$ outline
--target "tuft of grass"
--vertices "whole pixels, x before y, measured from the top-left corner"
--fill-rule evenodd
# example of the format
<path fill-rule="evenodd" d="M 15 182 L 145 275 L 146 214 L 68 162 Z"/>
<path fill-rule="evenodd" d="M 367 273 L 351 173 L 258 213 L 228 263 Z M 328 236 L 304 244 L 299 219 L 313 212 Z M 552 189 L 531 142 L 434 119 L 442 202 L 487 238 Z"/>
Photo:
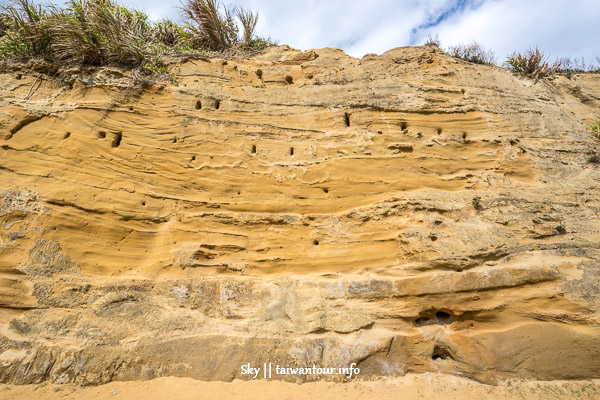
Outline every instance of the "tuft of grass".
<path fill-rule="evenodd" d="M 238 5 L 231 9 L 224 6 L 216 0 L 187 0 L 182 9 L 186 24 L 185 28 L 191 38 L 193 45 L 216 51 L 220 51 L 231 48 L 253 49 L 262 48 L 272 44 L 270 40 L 255 37 L 255 30 L 259 15 Z M 244 31 L 239 31 L 239 24 Z"/>
<path fill-rule="evenodd" d="M 540 79 L 553 76 L 559 68 L 559 63 L 549 64 L 544 54 L 537 47 L 534 49 L 530 49 L 523 54 L 521 53 L 515 53 L 511 56 L 508 59 L 504 64 L 506 67 L 533 79 Z"/>
<path fill-rule="evenodd" d="M 481 45 L 475 42 L 471 42 L 473 43 L 465 45 L 461 44 L 454 46 L 449 47 L 448 52 L 452 57 L 458 58 L 468 62 L 479 64 L 483 64 L 490 65 L 495 63 L 495 53 L 491 50 L 487 50 Z"/>
<path fill-rule="evenodd" d="M 30 0 L 14 0 L 11 4 L 0 6 L 0 12 L 3 28 L 3 34 L 0 40 L 0 56 L 4 57 L 11 54 L 15 54 L 21 56 L 42 56 L 47 54 L 51 41 L 51 35 L 49 31 L 49 13 L 41 7 L 43 6 L 33 4 Z"/>

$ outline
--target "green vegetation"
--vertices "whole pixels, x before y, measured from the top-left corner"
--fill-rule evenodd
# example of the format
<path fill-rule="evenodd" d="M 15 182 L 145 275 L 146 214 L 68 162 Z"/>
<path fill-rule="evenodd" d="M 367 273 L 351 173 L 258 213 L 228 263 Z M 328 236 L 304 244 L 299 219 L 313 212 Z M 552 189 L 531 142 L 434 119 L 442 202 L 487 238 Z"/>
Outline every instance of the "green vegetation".
<path fill-rule="evenodd" d="M 151 22 L 145 13 L 123 7 L 110 0 L 70 0 L 67 7 L 63 9 L 53 5 L 45 6 L 34 5 L 31 0 L 13 0 L 10 4 L 0 7 L 0 58 L 22 60 L 40 58 L 62 65 L 81 65 L 100 66 L 109 65 L 137 69 L 150 73 L 163 72 L 163 56 L 167 54 L 180 54 L 230 50 L 253 51 L 271 45 L 269 40 L 254 37 L 258 15 L 241 7 L 235 7 L 233 13 L 215 0 L 188 0 L 182 7 L 185 18 L 182 26 L 170 20 Z M 237 21 L 243 29 L 240 34 Z"/>

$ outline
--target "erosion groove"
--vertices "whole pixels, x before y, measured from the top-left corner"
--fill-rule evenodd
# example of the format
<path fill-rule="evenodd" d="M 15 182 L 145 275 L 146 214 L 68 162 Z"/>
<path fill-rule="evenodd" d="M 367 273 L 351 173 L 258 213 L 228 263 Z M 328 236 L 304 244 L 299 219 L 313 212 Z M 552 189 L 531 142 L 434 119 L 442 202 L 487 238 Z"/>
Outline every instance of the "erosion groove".
<path fill-rule="evenodd" d="M 438 371 L 490 383 L 512 378 L 545 380 L 600 378 L 600 200 L 600 169 L 585 159 L 599 144 L 586 130 L 600 107 L 600 75 L 581 74 L 534 83 L 500 68 L 464 63 L 432 47 L 399 48 L 357 60 L 334 48 L 301 52 L 282 45 L 246 59 L 188 58 L 167 64 L 177 83 L 131 92 L 121 76 L 105 68 L 65 86 L 48 77 L 28 96 L 38 74 L 0 72 L 0 259 L 0 382 L 23 384 L 42 382 L 92 384 L 170 376 L 226 381 L 249 378 L 240 374 L 240 365 L 270 363 L 300 367 L 335 367 L 358 364 L 361 378 Z M 344 377 L 284 375 L 277 378 L 300 382 Z"/>

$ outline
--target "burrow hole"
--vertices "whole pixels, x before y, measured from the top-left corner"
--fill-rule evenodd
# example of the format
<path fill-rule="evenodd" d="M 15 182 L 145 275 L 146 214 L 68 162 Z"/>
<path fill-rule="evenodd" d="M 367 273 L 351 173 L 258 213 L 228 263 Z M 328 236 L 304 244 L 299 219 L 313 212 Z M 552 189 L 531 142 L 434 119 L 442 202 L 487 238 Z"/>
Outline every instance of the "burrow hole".
<path fill-rule="evenodd" d="M 293 84 L 293 77 L 291 75 L 287 75 L 285 78 L 286 83 L 289 84 Z"/>
<path fill-rule="evenodd" d="M 67 132 L 65 133 L 63 138 L 66 139 L 70 137 L 71 136 L 71 132 Z"/>
<path fill-rule="evenodd" d="M 262 79 L 263 73 L 264 72 L 260 69 L 257 69 L 256 72 L 257 77 L 260 79 Z"/>
<path fill-rule="evenodd" d="M 219 102 L 221 101 L 217 99 L 216 101 L 215 99 L 215 109 L 218 110 L 219 110 L 221 102 Z"/>
<path fill-rule="evenodd" d="M 437 131 L 437 133 L 439 136 L 442 132 L 442 128 L 437 128 L 436 133 Z"/>
<path fill-rule="evenodd" d="M 143 202 L 142 200 L 141 205 L 145 207 L 146 206 L 146 202 L 144 200 Z"/>
<path fill-rule="evenodd" d="M 465 132 L 462 133 L 462 138 L 463 140 L 467 138 L 467 133 Z"/>
<path fill-rule="evenodd" d="M 326 193 L 330 192 L 329 191 L 328 188 L 323 188 L 323 192 Z"/>
<path fill-rule="evenodd" d="M 408 127 L 408 125 L 406 121 L 402 121 L 400 125 L 402 131 L 406 131 Z"/>
<path fill-rule="evenodd" d="M 257 149 L 256 145 L 252 145 L 251 152 L 252 154 L 256 154 L 257 150 Z"/>
<path fill-rule="evenodd" d="M 196 156 L 194 155 L 191 156 L 191 161 L 195 161 L 196 160 Z"/>
<path fill-rule="evenodd" d="M 443 311 L 437 311 L 435 312 L 431 310 L 421 314 L 414 322 L 415 326 L 419 327 L 437 324 L 438 325 L 443 325 L 447 324 L 451 322 L 453 317 L 450 313 Z"/>
<path fill-rule="evenodd" d="M 177 139 L 178 138 L 174 137 L 173 136 L 172 143 L 177 143 Z"/>
<path fill-rule="evenodd" d="M 350 125 L 350 115 L 348 113 L 344 113 L 344 123 L 346 127 L 349 127 Z"/>
<path fill-rule="evenodd" d="M 201 110 L 202 106 L 201 102 L 199 99 L 197 102 L 196 100 L 195 109 L 197 110 Z"/>
<path fill-rule="evenodd" d="M 290 156 L 293 156 L 294 154 L 294 148 L 292 147 L 290 147 L 289 153 L 290 151 Z"/>
<path fill-rule="evenodd" d="M 315 239 L 314 241 L 313 239 L 313 244 L 316 246 L 320 245 L 319 244 L 319 240 Z"/>
<path fill-rule="evenodd" d="M 440 360 L 445 360 L 450 359 L 452 358 L 449 352 L 444 348 L 436 344 L 434 347 L 432 354 L 431 359 L 435 361 Z"/>
<path fill-rule="evenodd" d="M 122 132 L 117 132 L 114 136 L 111 146 L 116 148 L 117 146 L 118 148 L 121 143 L 122 137 Z"/>
<path fill-rule="evenodd" d="M 99 131 L 98 134 L 98 138 L 102 138 L 100 139 L 106 138 L 106 132 L 104 131 Z"/>

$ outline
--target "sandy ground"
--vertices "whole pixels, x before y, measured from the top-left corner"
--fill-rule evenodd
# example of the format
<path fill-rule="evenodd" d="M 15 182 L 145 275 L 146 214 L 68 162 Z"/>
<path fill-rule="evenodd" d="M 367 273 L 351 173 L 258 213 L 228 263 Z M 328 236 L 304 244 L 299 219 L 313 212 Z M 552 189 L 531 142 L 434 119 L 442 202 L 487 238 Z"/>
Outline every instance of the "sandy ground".
<path fill-rule="evenodd" d="M 324 399 L 376 399 L 380 400 L 391 399 L 509 399 L 600 399 L 600 380 L 579 381 L 525 382 L 509 382 L 496 386 L 484 385 L 465 379 L 445 375 L 423 374 L 376 381 L 355 381 L 347 383 L 318 382 L 299 385 L 277 381 L 263 381 L 205 382 L 187 378 L 166 377 L 147 381 L 113 382 L 105 385 L 90 387 L 82 387 L 75 385 L 55 385 L 51 384 L 29 385 L 0 385 L 0 399 L 7 400 L 34 399 L 128 399 L 132 400 L 175 399 L 242 399 L 246 400 L 261 399 Z"/>

